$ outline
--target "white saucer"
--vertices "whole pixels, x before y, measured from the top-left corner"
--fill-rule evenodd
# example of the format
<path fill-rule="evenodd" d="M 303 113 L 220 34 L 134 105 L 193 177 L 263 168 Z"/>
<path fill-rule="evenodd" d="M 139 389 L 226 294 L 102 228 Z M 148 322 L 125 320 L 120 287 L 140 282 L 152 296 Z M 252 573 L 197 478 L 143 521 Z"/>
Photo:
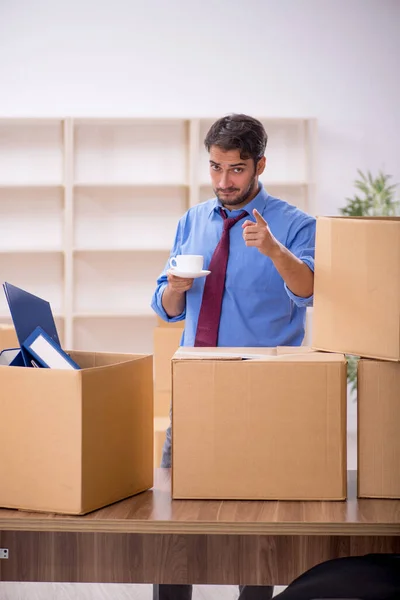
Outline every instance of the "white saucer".
<path fill-rule="evenodd" d="M 194 279 L 206 276 L 212 272 L 208 270 L 203 270 L 199 272 L 185 272 L 181 271 L 174 267 L 174 268 L 170 267 L 169 271 L 172 275 L 183 278 L 187 278 Z"/>

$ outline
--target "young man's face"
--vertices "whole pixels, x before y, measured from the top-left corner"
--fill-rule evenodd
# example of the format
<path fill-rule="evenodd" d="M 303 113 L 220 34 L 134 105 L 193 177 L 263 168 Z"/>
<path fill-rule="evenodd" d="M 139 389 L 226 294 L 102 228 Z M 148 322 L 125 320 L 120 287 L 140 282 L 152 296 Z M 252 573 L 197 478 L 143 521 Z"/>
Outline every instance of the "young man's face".
<path fill-rule="evenodd" d="M 264 171 L 265 165 L 265 157 L 259 160 L 256 167 L 253 159 L 241 159 L 239 150 L 224 151 L 217 146 L 211 146 L 210 151 L 210 172 L 213 190 L 215 194 L 223 205 L 230 209 L 242 207 L 258 193 L 258 177 Z"/>

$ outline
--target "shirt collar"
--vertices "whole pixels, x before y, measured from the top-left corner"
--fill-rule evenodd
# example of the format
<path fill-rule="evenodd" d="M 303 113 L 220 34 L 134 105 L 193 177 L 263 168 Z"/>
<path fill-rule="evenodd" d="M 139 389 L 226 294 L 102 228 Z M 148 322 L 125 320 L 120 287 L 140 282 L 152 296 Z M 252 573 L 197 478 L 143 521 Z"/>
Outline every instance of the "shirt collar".
<path fill-rule="evenodd" d="M 259 187 L 259 191 L 257 195 L 244 207 L 236 210 L 229 211 L 229 216 L 236 216 L 240 212 L 244 210 L 248 212 L 249 216 L 252 216 L 253 210 L 256 209 L 261 215 L 267 203 L 268 193 L 260 182 Z M 209 217 L 215 212 L 218 212 L 222 205 L 218 198 L 214 198 L 211 202 Z"/>

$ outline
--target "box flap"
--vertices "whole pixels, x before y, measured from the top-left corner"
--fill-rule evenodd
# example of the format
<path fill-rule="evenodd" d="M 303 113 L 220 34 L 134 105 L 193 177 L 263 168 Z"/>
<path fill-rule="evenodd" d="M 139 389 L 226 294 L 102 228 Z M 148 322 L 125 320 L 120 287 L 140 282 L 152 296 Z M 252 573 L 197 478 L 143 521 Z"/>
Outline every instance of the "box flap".
<path fill-rule="evenodd" d="M 314 349 L 309 346 L 279 346 L 275 349 L 278 355 L 285 354 L 304 354 L 317 352 Z"/>
<path fill-rule="evenodd" d="M 294 347 L 262 348 L 222 348 L 224 347 L 210 348 L 180 347 L 174 355 L 172 361 L 194 360 L 231 361 L 252 360 L 288 362 L 345 362 L 345 356 L 339 353 L 317 352 L 305 347 Z"/>
<path fill-rule="evenodd" d="M 190 347 L 180 347 L 173 356 L 173 360 L 182 359 L 222 360 L 242 360 L 247 358 L 251 358 L 255 359 L 259 358 L 263 358 L 267 356 L 276 356 L 276 348 L 263 348 L 259 347 L 255 348 L 245 347 L 247 348 L 217 347 L 206 348 Z"/>
<path fill-rule="evenodd" d="M 101 352 L 68 351 L 68 353 L 75 362 L 83 369 L 100 368 L 136 360 L 139 360 L 152 355 L 140 354 L 112 353 Z"/>

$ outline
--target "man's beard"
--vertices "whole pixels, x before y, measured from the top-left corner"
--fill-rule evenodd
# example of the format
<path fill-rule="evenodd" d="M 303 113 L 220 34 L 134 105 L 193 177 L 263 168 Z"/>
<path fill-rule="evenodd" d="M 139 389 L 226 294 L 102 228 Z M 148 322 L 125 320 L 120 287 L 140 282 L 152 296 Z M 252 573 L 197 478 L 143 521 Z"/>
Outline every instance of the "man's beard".
<path fill-rule="evenodd" d="M 247 188 L 243 193 L 238 196 L 229 196 L 224 198 L 223 194 L 221 194 L 221 190 L 215 188 L 214 192 L 219 201 L 226 207 L 233 207 L 245 203 L 249 198 L 252 195 L 257 177 L 255 175 L 250 182 Z M 236 191 L 235 188 L 229 188 L 224 191 Z"/>

